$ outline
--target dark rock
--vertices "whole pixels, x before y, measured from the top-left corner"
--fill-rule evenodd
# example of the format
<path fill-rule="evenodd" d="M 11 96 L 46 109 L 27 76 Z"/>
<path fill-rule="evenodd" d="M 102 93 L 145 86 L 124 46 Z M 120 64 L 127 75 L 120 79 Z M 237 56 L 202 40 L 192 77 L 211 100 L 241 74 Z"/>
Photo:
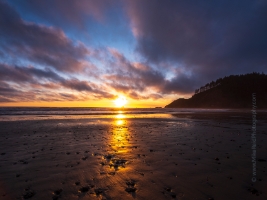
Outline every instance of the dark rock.
<path fill-rule="evenodd" d="M 89 157 L 86 156 L 81 158 L 83 159 L 81 160 L 85 160 Z"/>
<path fill-rule="evenodd" d="M 59 190 L 55 190 L 54 193 L 56 195 L 60 195 L 63 190 L 61 189 L 57 189 Z"/>
<path fill-rule="evenodd" d="M 171 194 L 170 194 L 172 198 L 176 198 L 176 194 L 172 192 Z"/>
<path fill-rule="evenodd" d="M 137 189 L 133 187 L 130 187 L 129 189 L 129 187 L 124 190 L 129 193 L 134 193 Z"/>
<path fill-rule="evenodd" d="M 102 188 L 98 188 L 94 190 L 96 195 L 98 196 L 99 195 L 103 193 L 104 192 Z"/>
<path fill-rule="evenodd" d="M 130 180 L 132 181 L 127 181 L 126 184 L 128 187 L 134 187 L 136 183 L 134 182 L 136 181 Z"/>
<path fill-rule="evenodd" d="M 166 187 L 165 190 L 169 192 L 171 192 L 171 188 L 170 187 Z"/>
<path fill-rule="evenodd" d="M 85 187 L 80 188 L 79 192 L 80 190 L 80 192 L 85 193 L 89 191 L 89 186 L 85 186 Z"/>
<path fill-rule="evenodd" d="M 31 190 L 27 189 L 25 194 L 23 196 L 24 199 L 28 199 L 32 198 L 35 194 L 35 192 Z"/>

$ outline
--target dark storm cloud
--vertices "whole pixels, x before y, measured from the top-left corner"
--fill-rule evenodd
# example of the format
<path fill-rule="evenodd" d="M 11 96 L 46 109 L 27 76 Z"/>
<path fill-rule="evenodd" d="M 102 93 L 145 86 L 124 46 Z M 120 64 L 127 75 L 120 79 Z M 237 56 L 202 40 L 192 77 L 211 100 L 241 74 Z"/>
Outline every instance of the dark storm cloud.
<path fill-rule="evenodd" d="M 164 62 L 179 63 L 184 66 L 192 74 L 189 76 L 180 74 L 172 80 L 166 86 L 166 91 L 175 90 L 178 92 L 182 90 L 187 90 L 197 82 L 199 84 L 208 82 L 212 79 L 221 77 L 229 74 L 244 73 L 255 71 L 262 71 L 267 72 L 267 14 L 267 1 L 175 1 L 171 0 L 161 1 L 136 0 L 137 1 L 128 1 L 128 6 L 127 10 L 131 21 L 132 29 L 138 41 L 137 50 L 151 62 L 155 63 Z M 187 83 L 188 87 L 184 87 Z"/>
<path fill-rule="evenodd" d="M 23 21 L 17 12 L 13 8 L 3 1 L 0 1 L 0 27 L 1 42 L 0 40 L 2 54 L 5 54 L 5 59 L 12 57 L 14 60 L 17 56 L 21 59 L 27 59 L 32 62 L 47 66 L 55 69 L 59 71 L 72 72 L 78 72 L 83 70 L 85 59 L 89 54 L 89 50 L 81 43 L 74 44 L 70 39 L 69 40 L 61 29 L 39 25 L 32 23 Z"/>

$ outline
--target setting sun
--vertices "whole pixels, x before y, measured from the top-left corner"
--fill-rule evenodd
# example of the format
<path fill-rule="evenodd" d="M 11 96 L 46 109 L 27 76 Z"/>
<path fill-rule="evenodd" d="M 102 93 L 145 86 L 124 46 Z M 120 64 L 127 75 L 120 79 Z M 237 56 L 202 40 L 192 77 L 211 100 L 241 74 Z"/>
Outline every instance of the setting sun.
<path fill-rule="evenodd" d="M 115 103 L 116 107 L 122 107 L 126 105 L 127 101 L 126 97 L 124 96 L 119 96 L 118 98 L 114 100 L 114 105 Z"/>

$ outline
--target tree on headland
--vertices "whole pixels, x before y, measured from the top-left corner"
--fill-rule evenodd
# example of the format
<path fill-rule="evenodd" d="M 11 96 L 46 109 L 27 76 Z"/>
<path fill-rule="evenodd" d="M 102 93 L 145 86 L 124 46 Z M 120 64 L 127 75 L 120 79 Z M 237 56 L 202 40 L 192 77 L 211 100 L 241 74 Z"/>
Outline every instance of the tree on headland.
<path fill-rule="evenodd" d="M 178 99 L 174 101 L 165 107 L 190 108 L 251 108 L 251 94 L 256 92 L 257 100 L 257 108 L 267 108 L 267 75 L 263 73 L 258 73 L 254 72 L 249 74 L 243 75 L 231 75 L 227 77 L 217 79 L 216 81 L 212 81 L 203 86 L 196 90 L 195 94 L 190 98 L 182 101 Z"/>

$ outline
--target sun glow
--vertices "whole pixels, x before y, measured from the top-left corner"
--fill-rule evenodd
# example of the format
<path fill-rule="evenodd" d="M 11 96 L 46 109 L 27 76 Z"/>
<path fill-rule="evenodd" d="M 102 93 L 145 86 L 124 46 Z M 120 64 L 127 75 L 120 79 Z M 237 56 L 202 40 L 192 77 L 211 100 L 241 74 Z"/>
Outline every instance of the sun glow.
<path fill-rule="evenodd" d="M 119 96 L 118 98 L 114 100 L 114 105 L 115 103 L 116 107 L 122 107 L 126 105 L 127 104 L 127 100 L 125 96 Z"/>

